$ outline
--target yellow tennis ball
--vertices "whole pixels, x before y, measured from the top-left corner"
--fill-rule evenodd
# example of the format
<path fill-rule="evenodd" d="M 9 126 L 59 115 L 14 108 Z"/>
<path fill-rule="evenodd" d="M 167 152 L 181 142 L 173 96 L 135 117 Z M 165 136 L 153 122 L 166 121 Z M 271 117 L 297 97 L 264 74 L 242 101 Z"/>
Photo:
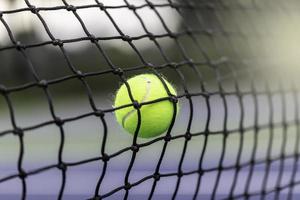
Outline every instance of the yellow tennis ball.
<path fill-rule="evenodd" d="M 160 135 L 166 131 L 171 123 L 174 111 L 173 104 L 170 100 L 166 99 L 167 100 L 160 101 L 153 103 L 144 105 L 140 108 L 141 116 L 141 123 L 138 135 L 138 137 L 145 138 L 149 138 L 154 137 Z M 167 92 L 162 82 L 156 75 L 152 74 L 142 74 L 131 78 L 127 80 L 128 85 L 129 84 L 131 92 L 135 101 L 139 103 L 147 102 L 162 98 L 168 96 Z M 115 111 L 116 118 L 119 124 L 126 130 L 130 133 L 134 134 L 137 127 L 138 121 L 138 117 L 137 110 L 133 106 L 129 106 Z M 116 95 L 114 107 L 116 108 L 125 105 L 132 104 L 127 88 L 124 83 L 117 92 Z M 163 79 L 172 95 L 176 95 L 176 91 L 171 85 L 170 83 Z M 179 107 L 177 102 L 177 111 Z"/>

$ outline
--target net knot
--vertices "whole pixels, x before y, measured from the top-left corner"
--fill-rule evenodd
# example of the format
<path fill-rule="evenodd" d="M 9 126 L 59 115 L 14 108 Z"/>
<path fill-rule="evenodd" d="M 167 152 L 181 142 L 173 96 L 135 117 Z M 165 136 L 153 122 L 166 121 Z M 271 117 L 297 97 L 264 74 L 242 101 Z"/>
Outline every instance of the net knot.
<path fill-rule="evenodd" d="M 128 35 L 123 35 L 122 38 L 123 41 L 127 41 L 128 42 L 132 41 L 132 38 Z"/>
<path fill-rule="evenodd" d="M 169 31 L 168 35 L 169 37 L 174 39 L 178 37 L 177 36 L 175 33 Z"/>
<path fill-rule="evenodd" d="M 117 68 L 113 70 L 113 72 L 115 75 L 119 75 L 120 76 L 124 74 L 124 72 L 121 68 Z"/>
<path fill-rule="evenodd" d="M 38 84 L 39 87 L 46 88 L 48 87 L 48 82 L 45 80 L 40 80 L 40 82 Z"/>
<path fill-rule="evenodd" d="M 105 153 L 102 155 L 102 161 L 105 162 L 109 161 L 110 159 L 109 155 Z"/>
<path fill-rule="evenodd" d="M 61 162 L 57 165 L 57 168 L 63 171 L 66 171 L 67 169 L 67 165 L 65 163 Z"/>
<path fill-rule="evenodd" d="M 105 8 L 104 4 L 97 1 L 97 3 L 99 7 L 101 10 L 105 10 Z"/>
<path fill-rule="evenodd" d="M 124 186 L 125 191 L 126 190 L 130 190 L 132 186 L 129 182 L 126 182 Z"/>
<path fill-rule="evenodd" d="M 134 108 L 137 109 L 141 108 L 141 104 L 138 103 L 138 101 L 133 101 L 132 103 Z"/>
<path fill-rule="evenodd" d="M 150 40 L 154 40 L 155 38 L 154 34 L 149 32 L 148 35 L 148 36 Z"/>
<path fill-rule="evenodd" d="M 3 12 L 1 10 L 0 12 L 0 18 L 4 17 L 3 16 Z"/>
<path fill-rule="evenodd" d="M 102 200 L 102 197 L 100 196 L 96 196 L 91 199 L 89 200 Z"/>
<path fill-rule="evenodd" d="M 176 5 L 177 4 L 171 1 L 170 2 L 169 4 L 171 8 L 176 9 L 180 6 Z"/>
<path fill-rule="evenodd" d="M 25 49 L 25 46 L 19 41 L 17 41 L 15 45 L 16 45 L 16 49 L 20 51 L 20 50 Z"/>
<path fill-rule="evenodd" d="M 170 135 L 166 135 L 164 138 L 165 142 L 169 142 L 171 140 L 171 136 Z"/>
<path fill-rule="evenodd" d="M 134 5 L 130 4 L 126 7 L 128 7 L 128 9 L 132 10 L 136 10 L 136 7 Z"/>
<path fill-rule="evenodd" d="M 96 110 L 94 114 L 95 114 L 95 116 L 103 118 L 105 114 L 102 110 Z"/>
<path fill-rule="evenodd" d="M 167 64 L 169 65 L 167 66 L 169 66 L 175 69 L 176 67 L 177 69 L 177 64 L 175 62 L 171 62 Z"/>
<path fill-rule="evenodd" d="M 190 93 L 186 93 L 185 95 L 186 99 L 191 99 L 191 97 L 192 97 Z"/>
<path fill-rule="evenodd" d="M 171 94 L 169 98 L 170 102 L 175 103 L 179 102 L 178 101 L 178 98 L 176 96 L 172 95 Z"/>
<path fill-rule="evenodd" d="M 148 62 L 147 64 L 146 62 L 146 66 L 151 67 L 149 68 L 154 68 L 154 65 L 152 63 Z"/>
<path fill-rule="evenodd" d="M 13 134 L 19 136 L 19 137 L 23 137 L 24 133 L 22 129 L 18 127 L 17 127 L 13 130 Z"/>
<path fill-rule="evenodd" d="M 64 121 L 58 117 L 56 117 L 55 120 L 54 120 L 56 125 L 58 126 L 62 126 L 64 123 Z"/>
<path fill-rule="evenodd" d="M 27 177 L 27 173 L 22 169 L 20 169 L 19 172 L 19 178 L 24 179 Z"/>
<path fill-rule="evenodd" d="M 66 11 L 72 11 L 72 12 L 76 11 L 76 7 L 72 5 L 67 5 L 66 9 L 68 10 Z"/>
<path fill-rule="evenodd" d="M 179 178 L 183 176 L 183 173 L 180 169 L 177 174 L 177 175 Z"/>
<path fill-rule="evenodd" d="M 84 77 L 84 74 L 79 70 L 77 70 L 76 73 L 77 77 L 80 79 Z"/>
<path fill-rule="evenodd" d="M 90 33 L 89 38 L 91 42 L 92 43 L 96 43 L 98 41 L 96 37 L 94 36 L 96 35 L 91 34 Z"/>
<path fill-rule="evenodd" d="M 62 40 L 56 39 L 52 41 L 52 44 L 55 46 L 61 46 L 59 47 L 63 46 L 63 42 L 61 41 Z"/>
<path fill-rule="evenodd" d="M 194 64 L 194 60 L 191 58 L 190 58 L 186 60 L 187 64 Z"/>
<path fill-rule="evenodd" d="M 148 1 L 147 2 L 148 6 L 152 9 L 156 8 L 155 7 L 153 3 Z"/>
<path fill-rule="evenodd" d="M 139 146 L 137 145 L 133 145 L 132 144 L 131 149 L 133 152 L 138 152 L 139 150 Z"/>
<path fill-rule="evenodd" d="M 39 11 L 39 9 L 32 5 L 32 6 L 29 7 L 31 12 L 34 14 L 37 14 Z"/>
<path fill-rule="evenodd" d="M 160 174 L 159 173 L 155 173 L 153 176 L 153 177 L 155 181 L 159 181 L 160 179 Z"/>
<path fill-rule="evenodd" d="M 199 167 L 198 171 L 197 171 L 200 176 L 204 174 L 204 171 L 200 168 Z"/>
<path fill-rule="evenodd" d="M 188 142 L 192 137 L 192 134 L 188 132 L 188 133 L 185 134 L 185 138 Z"/>

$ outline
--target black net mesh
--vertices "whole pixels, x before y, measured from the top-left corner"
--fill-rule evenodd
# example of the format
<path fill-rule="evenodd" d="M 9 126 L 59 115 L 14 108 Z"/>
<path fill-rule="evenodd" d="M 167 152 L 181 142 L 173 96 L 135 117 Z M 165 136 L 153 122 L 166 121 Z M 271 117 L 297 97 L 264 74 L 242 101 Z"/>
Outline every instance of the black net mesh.
<path fill-rule="evenodd" d="M 67 199 L 70 195 L 80 193 L 70 199 L 247 199 L 252 198 L 289 199 L 296 198 L 300 179 L 298 172 L 299 142 L 299 79 L 297 45 L 299 0 L 258 0 L 176 0 L 107 1 L 93 0 L 80 2 L 67 0 L 55 1 L 16 0 L 0 2 L 0 94 L 1 121 L 0 136 L 0 191 L 3 195 L 13 191 L 15 199 L 34 199 L 33 194 L 38 190 L 50 195 L 49 199 Z M 115 90 L 131 76 L 143 73 L 153 73 L 160 77 L 164 77 L 176 86 L 179 96 L 166 98 L 175 104 L 178 100 L 181 108 L 176 118 L 175 112 L 168 132 L 156 138 L 146 140 L 125 133 L 117 124 L 113 114 L 117 108 L 112 107 Z M 163 98 L 141 104 L 148 104 L 167 100 Z M 135 106 L 139 114 L 141 107 Z"/>

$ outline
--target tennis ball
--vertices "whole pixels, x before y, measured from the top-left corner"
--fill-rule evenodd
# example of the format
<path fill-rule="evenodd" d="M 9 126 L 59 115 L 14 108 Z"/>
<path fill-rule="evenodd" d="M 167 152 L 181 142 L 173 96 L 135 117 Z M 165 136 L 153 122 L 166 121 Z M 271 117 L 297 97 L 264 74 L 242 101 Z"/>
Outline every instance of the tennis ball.
<path fill-rule="evenodd" d="M 168 128 L 171 122 L 173 115 L 174 111 L 172 102 L 167 99 L 166 100 L 160 101 L 153 103 L 143 105 L 140 109 L 141 115 L 141 123 L 138 135 L 138 137 L 145 138 L 149 138 L 154 137 L 160 135 L 165 132 Z M 133 99 L 139 103 L 147 102 L 168 96 L 166 89 L 161 81 L 156 75 L 152 74 L 142 74 L 131 78 L 127 80 L 128 85 L 129 84 Z M 115 110 L 115 115 L 118 122 L 122 127 L 130 133 L 134 134 L 137 127 L 138 121 L 138 111 L 132 106 Z M 132 104 L 127 88 L 124 83 L 117 92 L 116 94 L 114 106 L 115 108 L 126 105 Z M 170 83 L 163 79 L 172 95 L 176 95 L 176 90 L 172 87 Z M 179 107 L 177 102 L 177 111 Z"/>

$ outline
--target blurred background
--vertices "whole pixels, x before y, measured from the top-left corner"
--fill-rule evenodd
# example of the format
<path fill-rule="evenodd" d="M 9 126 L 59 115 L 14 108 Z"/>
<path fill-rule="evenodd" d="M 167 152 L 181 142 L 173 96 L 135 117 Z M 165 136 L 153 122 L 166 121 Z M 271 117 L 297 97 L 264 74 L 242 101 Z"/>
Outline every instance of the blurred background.
<path fill-rule="evenodd" d="M 286 195 L 296 187 L 299 174 L 295 173 L 298 162 L 299 108 L 299 57 L 300 27 L 299 2 L 295 0 L 282 1 L 278 0 L 192 0 L 188 1 L 174 0 L 113 0 L 100 0 L 107 9 L 101 10 L 95 0 L 1 0 L 0 5 L 2 16 L 0 26 L 0 85 L 10 90 L 9 97 L 17 126 L 24 129 L 24 156 L 22 165 L 25 172 L 57 164 L 61 137 L 59 128 L 55 123 L 43 124 L 54 120 L 49 108 L 49 101 L 43 89 L 33 84 L 45 79 L 49 84 L 48 88 L 55 115 L 62 119 L 71 119 L 63 125 L 65 140 L 62 154 L 64 162 L 69 163 L 100 157 L 105 128 L 99 118 L 93 115 L 82 116 L 93 111 L 86 87 L 75 75 L 74 69 L 83 73 L 85 82 L 89 86 L 93 101 L 98 109 L 107 110 L 112 108 L 115 92 L 122 83 L 120 77 L 113 73 L 112 66 L 123 69 L 126 78 L 143 73 L 151 73 L 151 65 L 177 88 L 181 108 L 171 132 L 173 136 L 183 135 L 188 131 L 195 135 L 186 146 L 184 136 L 170 141 L 159 171 L 167 173 L 176 173 L 180 165 L 183 172 L 204 169 L 199 192 L 199 199 L 210 199 L 214 189 L 222 197 L 226 197 L 231 190 L 236 195 L 266 191 L 292 184 L 287 190 L 279 190 L 279 195 Z M 21 179 L 15 178 L 4 181 L 6 177 L 18 173 L 17 163 L 20 157 L 20 145 L 18 137 L 10 133 L 13 128 L 9 106 L 4 96 L 0 94 L 0 194 L 16 200 L 22 193 Z M 94 194 L 95 186 L 103 169 L 103 163 L 99 160 L 68 168 L 64 195 L 76 195 L 72 199 L 90 198 Z M 26 177 L 28 199 L 33 199 L 38 195 L 51 199 L 55 198 L 61 187 L 61 172 L 56 168 Z M 153 174 L 165 141 L 159 140 L 139 150 L 129 179 L 132 183 Z M 133 152 L 128 150 L 114 156 L 109 162 L 104 180 L 100 188 L 100 193 L 105 194 L 124 184 L 124 178 Z M 117 124 L 113 112 L 107 112 L 104 118 L 107 124 L 106 154 L 112 155 L 132 145 L 132 136 L 128 134 Z M 161 178 L 156 188 L 154 197 L 158 200 L 160 195 L 169 200 L 179 179 L 177 175 Z M 197 189 L 198 173 L 182 177 L 177 199 L 190 198 Z M 154 180 L 150 179 L 129 190 L 130 199 L 137 195 L 144 200 L 150 192 Z M 236 173 L 236 163 L 248 163 L 250 160 L 258 163 L 244 166 Z M 121 190 L 106 199 L 119 199 L 126 191 Z M 89 40 L 87 32 L 95 36 L 101 49 Z M 63 41 L 63 49 L 52 44 L 53 38 Z M 75 6 L 77 15 L 66 9 L 66 4 Z M 28 9 L 31 4 L 39 9 L 39 16 Z M 25 47 L 24 51 L 18 51 L 15 46 L 16 40 Z M 221 170 L 221 179 L 218 175 L 220 166 L 231 166 L 230 170 Z M 132 38 L 132 43 L 121 39 L 121 33 Z M 143 144 L 150 140 L 138 139 L 138 143 Z M 186 97 L 187 93 L 194 94 L 190 101 Z M 136 6 L 135 12 L 129 8 L 128 4 Z M 248 174 L 253 169 L 253 176 Z"/>

